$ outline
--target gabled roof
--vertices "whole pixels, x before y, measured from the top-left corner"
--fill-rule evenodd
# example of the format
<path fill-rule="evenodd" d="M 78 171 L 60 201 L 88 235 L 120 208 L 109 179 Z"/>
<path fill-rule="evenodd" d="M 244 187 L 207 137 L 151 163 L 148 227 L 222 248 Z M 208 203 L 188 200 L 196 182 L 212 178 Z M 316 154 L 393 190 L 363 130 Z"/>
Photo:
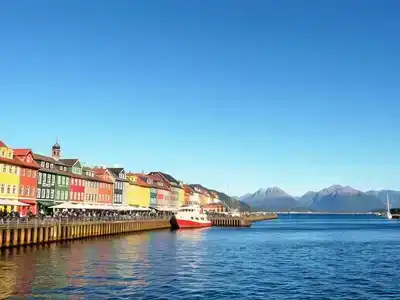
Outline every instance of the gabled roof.
<path fill-rule="evenodd" d="M 172 176 L 166 173 L 161 172 L 157 171 L 159 172 L 152 172 L 148 173 L 151 175 L 154 174 L 158 174 L 164 178 L 164 179 L 170 183 L 173 183 L 179 186 L 179 181 L 177 180 Z"/>
<path fill-rule="evenodd" d="M 203 194 L 209 196 L 210 196 L 210 193 L 208 189 L 203 186 L 199 184 L 190 184 L 190 185 L 195 191 L 196 192 L 197 192 L 196 189 L 199 189 L 201 194 Z"/>
<path fill-rule="evenodd" d="M 127 180 L 120 178 L 119 176 L 122 171 L 124 171 L 124 168 L 107 168 L 117 181 L 122 181 L 126 182 Z"/>
<path fill-rule="evenodd" d="M 126 175 L 130 184 L 144 187 L 148 187 L 149 189 L 150 185 L 147 182 L 147 176 L 141 173 L 134 173 L 130 172 L 126 174 Z M 137 180 L 134 182 L 131 180 L 129 180 L 130 177 L 134 176 L 135 176 Z"/>
<path fill-rule="evenodd" d="M 184 190 L 192 195 L 194 194 L 194 192 L 193 188 L 189 185 L 183 184 L 183 186 Z"/>
<path fill-rule="evenodd" d="M 33 158 L 33 154 L 31 149 L 14 149 L 13 148 L 14 158 L 18 159 L 27 167 L 38 169 L 40 168 L 39 164 L 36 163 Z M 26 156 L 30 155 L 28 154 L 32 154 L 32 160 L 29 162 L 25 160 Z"/>
<path fill-rule="evenodd" d="M 48 162 L 52 163 L 59 166 L 61 165 L 63 166 L 67 166 L 60 160 L 55 160 L 54 158 L 42 155 L 35 153 L 33 153 L 33 158 L 36 160 Z"/>
<path fill-rule="evenodd" d="M 113 183 L 112 181 L 104 178 L 99 177 L 102 176 L 103 176 L 107 174 L 107 173 L 110 174 L 110 171 L 106 170 L 108 169 L 102 168 L 93 168 L 93 170 L 96 176 L 100 178 L 103 182 L 112 183 Z"/>
<path fill-rule="evenodd" d="M 0 147 L 7 147 L 1 140 L 0 142 Z"/>
<path fill-rule="evenodd" d="M 60 159 L 60 161 L 62 161 L 66 166 L 71 167 L 75 165 L 79 160 L 80 159 Z"/>
<path fill-rule="evenodd" d="M 150 186 L 154 188 L 166 190 L 170 190 L 164 183 L 159 180 L 153 175 L 145 175 L 147 178 L 151 180 L 151 183 L 149 183 Z"/>

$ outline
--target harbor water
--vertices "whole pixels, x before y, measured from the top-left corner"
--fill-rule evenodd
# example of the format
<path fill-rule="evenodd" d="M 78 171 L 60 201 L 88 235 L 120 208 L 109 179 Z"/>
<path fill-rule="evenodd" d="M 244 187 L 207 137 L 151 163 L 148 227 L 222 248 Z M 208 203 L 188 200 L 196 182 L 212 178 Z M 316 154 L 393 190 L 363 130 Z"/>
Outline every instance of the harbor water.
<path fill-rule="evenodd" d="M 81 240 L 66 243 L 2 251 L 0 261 L 0 298 L 21 299 L 218 299 L 400 299 L 400 221 L 394 220 L 389 221 L 372 215 L 292 215 L 281 215 L 278 219 L 254 223 L 250 228 L 215 227 L 203 229 L 170 231 L 165 230 Z"/>

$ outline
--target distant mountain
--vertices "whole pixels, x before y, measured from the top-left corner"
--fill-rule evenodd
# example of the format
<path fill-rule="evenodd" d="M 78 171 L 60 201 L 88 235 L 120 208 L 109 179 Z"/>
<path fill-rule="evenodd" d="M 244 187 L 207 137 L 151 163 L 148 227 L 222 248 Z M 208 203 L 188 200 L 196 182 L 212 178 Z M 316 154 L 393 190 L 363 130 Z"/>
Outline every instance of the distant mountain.
<path fill-rule="evenodd" d="M 378 198 L 386 205 L 386 197 L 388 196 L 391 208 L 400 208 L 400 191 L 390 190 L 381 190 L 377 191 L 371 190 L 366 192 L 367 195 L 372 195 L 377 197 Z"/>
<path fill-rule="evenodd" d="M 239 198 L 244 202 L 248 204 L 253 210 L 276 211 L 299 211 L 338 212 L 363 212 L 378 211 L 386 208 L 386 190 L 362 192 L 349 186 L 333 185 L 316 192 L 310 191 L 300 197 L 294 198 L 279 188 L 275 187 L 266 189 L 262 188 L 252 194 L 247 194 Z M 400 208 L 400 191 L 388 191 L 390 203 L 392 208 Z"/>
<path fill-rule="evenodd" d="M 315 194 L 310 205 L 310 208 L 316 211 L 325 212 L 367 212 L 382 209 L 383 205 L 382 201 L 374 195 L 370 195 L 350 187 L 349 186 L 333 185 Z"/>
<path fill-rule="evenodd" d="M 253 194 L 242 197 L 241 200 L 246 203 L 250 206 L 252 210 L 270 211 L 289 211 L 298 204 L 297 203 L 296 199 L 291 196 L 278 187 L 272 187 L 265 189 L 261 188 Z"/>

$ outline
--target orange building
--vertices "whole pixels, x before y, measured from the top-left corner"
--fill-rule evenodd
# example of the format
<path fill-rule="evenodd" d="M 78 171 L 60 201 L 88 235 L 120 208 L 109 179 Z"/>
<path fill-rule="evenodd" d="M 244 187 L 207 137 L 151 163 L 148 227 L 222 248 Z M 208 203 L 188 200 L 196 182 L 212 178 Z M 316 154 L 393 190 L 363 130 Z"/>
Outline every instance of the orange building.
<path fill-rule="evenodd" d="M 41 167 L 33 160 L 33 154 L 31 149 L 14 149 L 14 159 L 19 161 L 23 164 L 20 164 L 20 170 L 19 174 L 20 178 L 20 186 L 18 196 L 19 201 L 31 206 L 23 206 L 19 207 L 19 211 L 25 216 L 30 208 L 33 214 L 37 214 L 37 181 L 38 171 Z"/>
<path fill-rule="evenodd" d="M 96 176 L 102 180 L 99 184 L 98 191 L 98 203 L 107 204 L 112 204 L 114 187 L 113 186 L 112 175 L 108 169 L 104 168 L 97 168 L 93 169 Z"/>

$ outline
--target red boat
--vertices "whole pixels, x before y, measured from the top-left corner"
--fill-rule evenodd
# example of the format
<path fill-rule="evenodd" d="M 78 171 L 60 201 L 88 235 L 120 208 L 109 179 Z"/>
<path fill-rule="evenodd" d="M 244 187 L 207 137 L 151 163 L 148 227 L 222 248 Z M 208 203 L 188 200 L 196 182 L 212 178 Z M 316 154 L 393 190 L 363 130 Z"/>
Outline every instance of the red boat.
<path fill-rule="evenodd" d="M 203 209 L 198 205 L 190 205 L 188 206 L 182 206 L 179 210 L 171 219 L 171 226 L 174 228 L 195 228 L 210 227 L 212 222 L 207 219 L 207 215 L 203 213 Z"/>

